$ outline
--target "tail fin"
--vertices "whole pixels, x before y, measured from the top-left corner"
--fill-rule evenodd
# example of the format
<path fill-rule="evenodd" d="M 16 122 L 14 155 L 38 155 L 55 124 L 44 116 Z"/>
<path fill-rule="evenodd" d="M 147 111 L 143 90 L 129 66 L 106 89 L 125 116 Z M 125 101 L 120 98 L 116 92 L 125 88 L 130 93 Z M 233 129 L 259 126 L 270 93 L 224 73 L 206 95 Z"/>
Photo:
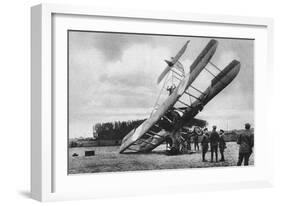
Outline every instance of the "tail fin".
<path fill-rule="evenodd" d="M 160 75 L 157 80 L 157 84 L 159 84 L 170 70 L 171 70 L 171 66 L 172 68 L 178 61 L 185 51 L 187 47 L 188 43 L 189 45 L 190 40 L 188 40 L 180 50 L 174 58 L 173 57 L 171 62 L 166 60 L 165 61 L 168 65 Z"/>

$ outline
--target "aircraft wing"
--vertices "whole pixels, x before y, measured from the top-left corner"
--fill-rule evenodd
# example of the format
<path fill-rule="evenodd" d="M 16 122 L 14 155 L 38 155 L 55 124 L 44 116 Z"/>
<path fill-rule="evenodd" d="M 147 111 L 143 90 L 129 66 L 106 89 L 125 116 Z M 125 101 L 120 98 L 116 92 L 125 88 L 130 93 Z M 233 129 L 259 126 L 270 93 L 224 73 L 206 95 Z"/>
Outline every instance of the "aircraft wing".
<path fill-rule="evenodd" d="M 206 126 L 207 124 L 208 123 L 204 120 L 195 118 L 193 118 L 191 119 L 184 124 L 184 126 L 190 127 L 195 126 L 201 127 L 201 128 Z"/>
<path fill-rule="evenodd" d="M 131 141 L 131 139 L 126 140 L 132 143 L 130 145 L 126 150 L 126 152 L 140 152 L 138 153 L 144 152 L 148 152 L 152 150 L 164 142 L 169 134 L 170 133 L 164 130 L 159 130 L 156 134 L 148 136 L 149 135 L 144 135 L 136 140 L 137 141 Z"/>
<path fill-rule="evenodd" d="M 230 84 L 232 80 L 236 77 L 240 70 L 240 66 L 241 66 L 240 62 L 236 60 L 234 60 L 228 65 L 216 76 L 214 78 L 211 82 L 211 84 L 190 106 L 191 107 L 187 107 L 182 116 L 175 126 L 175 130 L 182 127 L 201 111 L 205 105 L 219 93 L 228 85 Z"/>
<path fill-rule="evenodd" d="M 180 108 L 185 110 L 184 114 L 176 124 L 175 128 L 189 127 L 196 126 L 202 127 L 206 126 L 206 121 L 199 119 L 194 118 L 198 112 L 202 110 L 204 105 L 205 105 L 220 92 L 236 77 L 239 72 L 240 68 L 240 62 L 234 60 L 212 80 L 211 84 L 201 95 L 190 107 Z M 148 152 L 152 150 L 158 146 L 163 143 L 170 134 L 170 132 L 162 129 L 158 124 L 153 125 L 151 130 L 144 135 L 140 137 L 135 141 L 131 140 L 131 135 L 135 133 L 135 129 L 125 137 L 127 138 L 123 140 L 124 144 L 127 141 L 131 142 L 130 146 L 127 149 L 127 151 L 140 152 Z M 152 129 L 157 131 L 154 132 L 153 133 Z"/>
<path fill-rule="evenodd" d="M 157 84 L 159 84 L 166 75 L 171 69 L 173 66 L 174 65 L 175 65 L 186 50 L 187 46 L 190 41 L 187 41 L 184 46 L 183 46 L 172 60 L 171 64 L 173 65 L 171 66 L 168 65 L 160 75 L 157 80 Z"/>
<path fill-rule="evenodd" d="M 172 62 L 174 64 L 178 61 L 181 56 L 182 56 L 186 49 L 188 44 L 189 44 L 190 40 L 188 40 L 185 44 L 176 55 L 173 59 Z"/>
<path fill-rule="evenodd" d="M 215 40 L 211 40 L 207 45 L 205 49 L 200 54 L 201 57 L 190 74 L 189 76 L 184 77 L 184 78 L 175 89 L 171 95 L 166 99 L 154 113 L 152 113 L 150 117 L 145 121 L 137 128 L 133 130 L 123 138 L 119 153 L 123 153 L 126 150 L 131 150 L 134 144 L 138 143 L 139 139 L 148 139 L 153 137 L 155 139 L 159 138 L 159 142 L 164 141 L 165 135 L 161 133 L 159 134 L 163 128 L 161 125 L 161 121 L 165 120 L 166 121 L 171 122 L 173 121 L 171 117 L 167 117 L 166 113 L 169 111 L 193 82 L 200 73 L 205 67 L 211 58 L 214 54 L 217 47 L 218 42 Z M 154 145 L 147 144 L 151 150 L 158 146 L 158 143 Z M 134 149 L 140 152 L 145 150 L 140 150 Z"/>

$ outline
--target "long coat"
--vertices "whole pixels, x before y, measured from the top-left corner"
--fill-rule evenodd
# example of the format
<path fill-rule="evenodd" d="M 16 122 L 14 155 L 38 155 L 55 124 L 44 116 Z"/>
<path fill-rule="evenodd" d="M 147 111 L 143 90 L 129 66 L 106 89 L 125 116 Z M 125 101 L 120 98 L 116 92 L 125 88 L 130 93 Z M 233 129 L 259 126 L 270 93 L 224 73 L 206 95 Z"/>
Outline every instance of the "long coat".
<path fill-rule="evenodd" d="M 225 136 L 224 135 L 220 135 L 219 142 L 219 148 L 220 150 L 224 150 L 226 147 L 225 139 L 224 138 Z"/>
<path fill-rule="evenodd" d="M 217 146 L 219 142 L 219 135 L 216 131 L 212 131 L 210 135 L 210 142 L 211 148 L 213 146 Z"/>
<path fill-rule="evenodd" d="M 237 144 L 241 145 L 240 146 L 239 151 L 239 153 L 250 153 L 252 152 L 252 148 L 254 145 L 254 134 L 249 130 L 245 130 L 243 133 L 238 136 L 237 140 Z"/>
<path fill-rule="evenodd" d="M 209 139 L 207 134 L 204 134 L 201 142 L 201 146 L 203 151 L 208 151 L 209 146 L 208 142 L 209 144 Z"/>

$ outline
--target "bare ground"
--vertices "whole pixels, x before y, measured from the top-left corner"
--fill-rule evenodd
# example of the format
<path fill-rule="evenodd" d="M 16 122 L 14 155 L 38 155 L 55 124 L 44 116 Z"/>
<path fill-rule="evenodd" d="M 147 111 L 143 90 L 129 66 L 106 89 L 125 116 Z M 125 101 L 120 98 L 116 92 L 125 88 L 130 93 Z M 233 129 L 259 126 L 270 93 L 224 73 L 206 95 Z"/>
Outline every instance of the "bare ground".
<path fill-rule="evenodd" d="M 217 162 L 211 163 L 210 161 L 211 155 L 209 151 L 206 155 L 207 162 L 202 162 L 202 157 L 201 150 L 194 152 L 191 154 L 185 154 L 174 156 L 169 156 L 165 155 L 165 145 L 161 145 L 152 152 L 145 154 L 119 154 L 118 151 L 119 147 L 115 146 L 104 147 L 78 148 L 70 148 L 69 153 L 69 173 L 72 174 L 85 173 L 108 172 L 126 171 L 149 170 L 188 168 L 220 167 L 229 166 L 236 166 L 238 155 L 238 145 L 234 142 L 228 142 L 227 147 L 225 151 L 225 162 Z M 88 150 L 95 150 L 96 156 L 85 157 L 84 152 Z M 254 155 L 252 154 L 250 158 L 249 164 L 254 166 Z M 72 153 L 76 153 L 80 156 L 76 157 L 72 157 Z M 220 160 L 220 153 L 218 156 Z"/>

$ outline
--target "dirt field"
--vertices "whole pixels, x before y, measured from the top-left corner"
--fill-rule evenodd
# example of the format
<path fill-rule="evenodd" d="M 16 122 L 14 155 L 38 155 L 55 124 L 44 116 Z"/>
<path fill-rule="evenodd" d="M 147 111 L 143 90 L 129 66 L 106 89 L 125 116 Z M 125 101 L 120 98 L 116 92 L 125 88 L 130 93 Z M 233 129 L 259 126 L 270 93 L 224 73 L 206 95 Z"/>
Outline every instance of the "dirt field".
<path fill-rule="evenodd" d="M 145 154 L 119 154 L 118 151 L 119 147 L 115 146 L 103 147 L 90 147 L 70 148 L 69 153 L 69 174 L 88 173 L 105 172 L 128 171 L 144 170 L 165 169 L 188 168 L 218 167 L 229 166 L 236 166 L 238 155 L 238 145 L 234 142 L 229 142 L 225 151 L 225 162 L 211 163 L 210 160 L 210 152 L 206 153 L 206 158 L 207 162 L 202 162 L 201 151 L 198 151 L 191 154 L 186 154 L 175 156 L 169 156 L 165 155 L 165 145 L 162 145 L 155 149 L 153 152 Z M 95 150 L 95 156 L 85 157 L 84 152 L 88 150 Z M 254 155 L 252 154 L 250 158 L 249 165 L 254 165 Z M 72 157 L 72 153 L 76 153 L 80 156 L 76 157 Z"/>

